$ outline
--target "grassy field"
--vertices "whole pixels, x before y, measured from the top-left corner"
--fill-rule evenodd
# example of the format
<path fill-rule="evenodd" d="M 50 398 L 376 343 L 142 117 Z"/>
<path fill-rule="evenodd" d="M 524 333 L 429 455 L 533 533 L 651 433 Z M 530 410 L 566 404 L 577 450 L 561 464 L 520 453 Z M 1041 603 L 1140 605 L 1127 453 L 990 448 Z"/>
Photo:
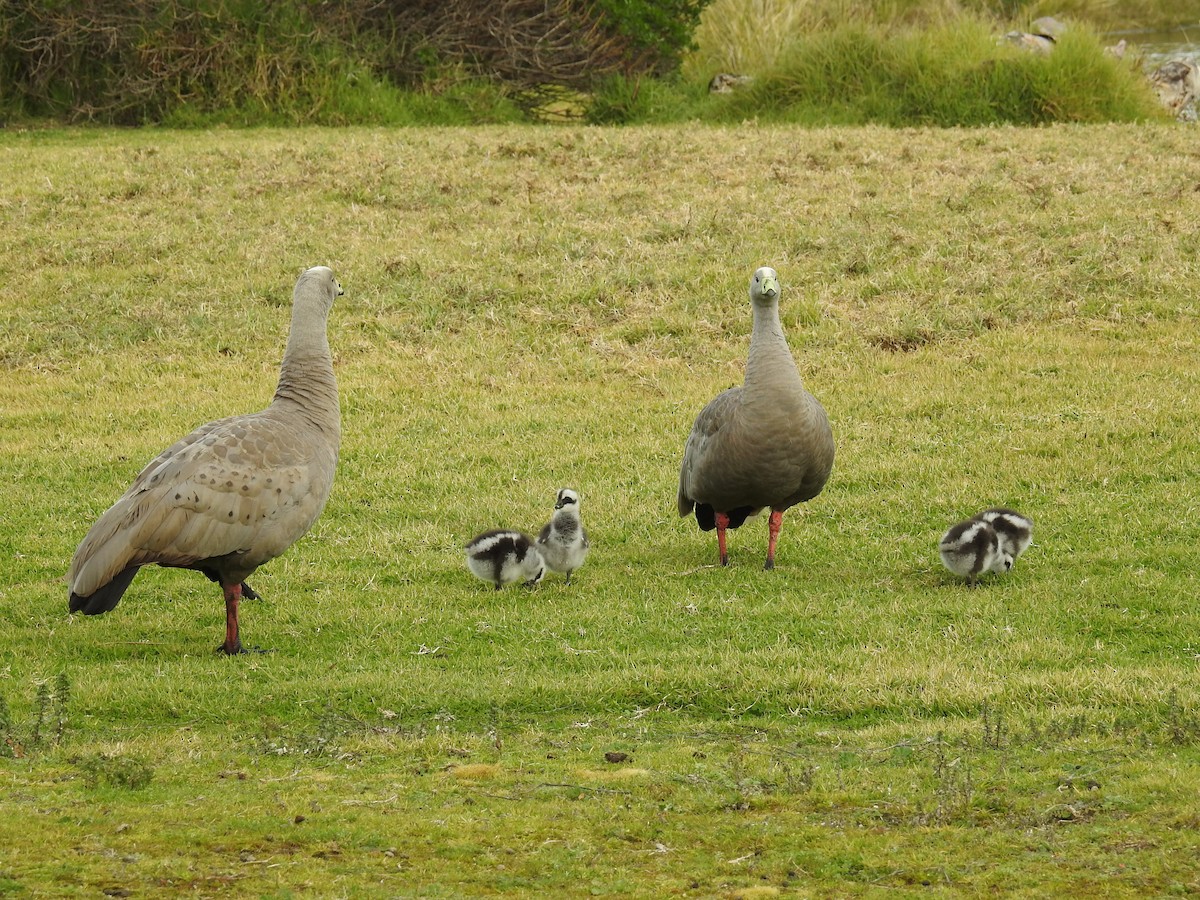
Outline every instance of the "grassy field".
<path fill-rule="evenodd" d="M 954 894 L 1154 896 L 1200 892 L 1200 618 L 1194 562 L 1197 543 L 1200 150 L 1190 129 L 1164 125 L 962 130 L 803 129 L 747 125 L 733 127 L 0 132 L 0 277 L 0 622 L 0 894 L 11 896 L 848 896 Z M 274 389 L 295 277 L 313 264 L 330 264 L 345 287 L 329 325 L 342 396 L 344 446 L 333 496 L 314 532 L 250 580 L 264 599 L 243 604 L 243 638 L 274 653 L 224 659 L 220 591 L 195 573 L 145 569 L 114 613 L 71 619 L 62 578 L 76 543 L 152 455 L 203 420 L 262 407 Z M 749 335 L 748 278 L 763 263 L 781 273 L 783 319 L 803 377 L 830 413 L 840 453 L 825 493 L 785 518 L 775 572 L 764 572 L 765 521 L 732 533 L 730 568 L 715 568 L 716 542 L 673 511 L 678 459 L 693 416 L 714 393 L 740 380 Z M 595 549 L 572 583 L 493 592 L 466 572 L 460 546 L 489 526 L 539 527 L 561 486 L 576 487 Z M 935 543 L 948 523 L 995 503 L 1034 517 L 1036 541 L 1010 574 L 970 590 L 940 567 Z"/>

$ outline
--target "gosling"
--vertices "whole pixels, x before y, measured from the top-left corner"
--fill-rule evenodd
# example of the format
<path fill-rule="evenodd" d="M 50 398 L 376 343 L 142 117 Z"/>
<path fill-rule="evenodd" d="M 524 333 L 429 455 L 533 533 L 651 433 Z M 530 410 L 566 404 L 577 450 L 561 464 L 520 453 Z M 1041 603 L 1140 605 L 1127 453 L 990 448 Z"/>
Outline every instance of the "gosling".
<path fill-rule="evenodd" d="M 485 532 L 477 536 L 466 545 L 467 567 L 479 579 L 493 583 L 497 591 L 504 585 L 522 581 L 528 587 L 534 587 L 545 574 L 545 564 L 541 554 L 531 538 L 520 531 L 498 529 Z"/>
<path fill-rule="evenodd" d="M 570 583 L 572 573 L 584 564 L 590 545 L 589 540 L 581 521 L 579 495 L 573 490 L 565 488 L 558 491 L 554 513 L 551 519 L 541 530 L 537 539 L 537 546 L 548 568 L 566 574 L 566 584 Z"/>
<path fill-rule="evenodd" d="M 1007 573 L 1013 564 L 1013 556 L 1001 543 L 1000 537 L 991 524 L 978 518 L 974 518 L 957 524 L 948 529 L 939 542 L 939 551 L 942 562 L 952 573 L 967 578 L 970 586 L 975 586 L 979 575 L 988 572 Z"/>
<path fill-rule="evenodd" d="M 1009 508 L 996 507 L 988 509 L 977 515 L 975 519 L 987 522 L 996 532 L 1000 540 L 1001 547 L 1010 554 L 1014 562 L 1028 547 L 1032 541 L 1033 521 L 1029 518 Z"/>

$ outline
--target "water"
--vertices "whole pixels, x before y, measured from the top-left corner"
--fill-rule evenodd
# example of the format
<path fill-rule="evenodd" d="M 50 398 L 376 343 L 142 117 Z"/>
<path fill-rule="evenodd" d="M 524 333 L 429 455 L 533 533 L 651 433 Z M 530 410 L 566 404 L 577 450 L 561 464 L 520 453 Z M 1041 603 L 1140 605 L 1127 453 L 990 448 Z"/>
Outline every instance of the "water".
<path fill-rule="evenodd" d="M 1164 30 L 1133 30 L 1110 32 L 1107 36 L 1112 44 L 1124 38 L 1134 51 L 1142 53 L 1145 63 L 1153 67 L 1169 59 L 1189 59 L 1200 63 L 1200 23 L 1191 23 Z"/>

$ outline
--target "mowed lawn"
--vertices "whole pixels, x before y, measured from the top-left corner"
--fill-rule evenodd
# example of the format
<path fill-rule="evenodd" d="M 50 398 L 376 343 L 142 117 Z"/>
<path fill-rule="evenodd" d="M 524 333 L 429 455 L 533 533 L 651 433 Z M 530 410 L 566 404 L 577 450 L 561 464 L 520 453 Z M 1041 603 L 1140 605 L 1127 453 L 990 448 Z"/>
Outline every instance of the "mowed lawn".
<path fill-rule="evenodd" d="M 0 132 L 0 895 L 23 896 L 871 896 L 894 893 L 1145 896 L 1200 893 L 1200 620 L 1196 570 L 1200 398 L 1200 154 L 1194 129 L 1169 125 L 966 130 L 800 129 L 741 127 Z M 243 641 L 273 652 L 224 658 L 221 592 L 197 573 L 146 568 L 110 615 L 69 618 L 63 577 L 75 545 L 151 457 L 201 422 L 264 407 L 274 390 L 296 276 L 313 264 L 331 265 L 345 289 L 329 320 L 344 426 L 334 494 L 313 532 L 249 580 L 263 598 L 242 604 Z M 674 511 L 679 457 L 694 415 L 715 393 L 741 381 L 750 327 L 747 281 L 760 264 L 779 271 L 782 316 L 802 377 L 829 412 L 839 450 L 823 494 L 785 516 L 775 572 L 765 572 L 766 519 L 730 533 L 731 566 L 716 567 L 716 540 Z M 594 550 L 572 581 L 495 592 L 466 572 L 461 545 L 484 528 L 540 528 L 561 486 L 577 489 Z M 940 567 L 935 545 L 947 525 L 991 505 L 1010 505 L 1035 519 L 1034 543 L 1009 574 L 970 588 Z"/>

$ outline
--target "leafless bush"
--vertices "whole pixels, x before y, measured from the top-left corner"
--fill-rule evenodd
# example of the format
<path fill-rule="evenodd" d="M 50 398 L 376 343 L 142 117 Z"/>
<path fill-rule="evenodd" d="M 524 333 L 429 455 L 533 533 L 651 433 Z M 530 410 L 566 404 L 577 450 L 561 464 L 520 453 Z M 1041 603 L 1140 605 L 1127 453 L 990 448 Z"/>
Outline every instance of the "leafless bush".
<path fill-rule="evenodd" d="M 350 0 L 340 3 L 306 3 L 301 0 L 267 0 L 260 4 L 232 4 L 224 0 L 71 0 L 50 4 L 26 0 L 0 0 L 0 106 L 41 115 L 132 124 L 156 120 L 183 103 L 216 110 L 254 99 L 267 109 L 297 97 L 321 97 L 321 81 L 356 70 L 401 87 L 437 90 L 457 78 L 486 78 L 517 96 L 533 96 L 548 86 L 584 89 L 611 73 L 638 74 L 661 64 L 655 53 L 617 30 L 586 0 Z"/>
<path fill-rule="evenodd" d="M 423 81 L 431 69 L 440 64 L 457 64 L 521 90 L 548 84 L 585 88 L 603 75 L 644 70 L 652 61 L 648 53 L 636 51 L 630 40 L 605 27 L 586 5 L 568 0 L 415 0 L 375 4 L 368 17 L 390 45 L 393 78 L 399 83 L 413 85 Z"/>

